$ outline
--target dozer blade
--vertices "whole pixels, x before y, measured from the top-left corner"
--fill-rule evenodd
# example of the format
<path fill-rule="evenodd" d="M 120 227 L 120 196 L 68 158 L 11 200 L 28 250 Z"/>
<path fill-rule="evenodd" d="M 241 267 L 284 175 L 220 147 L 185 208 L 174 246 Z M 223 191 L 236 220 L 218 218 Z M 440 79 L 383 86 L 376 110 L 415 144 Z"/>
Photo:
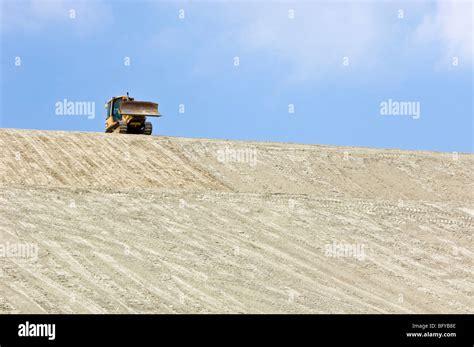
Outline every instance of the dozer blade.
<path fill-rule="evenodd" d="M 123 101 L 120 106 L 120 111 L 122 115 L 141 116 L 161 117 L 161 115 L 158 111 L 158 104 L 156 103 L 144 101 Z"/>

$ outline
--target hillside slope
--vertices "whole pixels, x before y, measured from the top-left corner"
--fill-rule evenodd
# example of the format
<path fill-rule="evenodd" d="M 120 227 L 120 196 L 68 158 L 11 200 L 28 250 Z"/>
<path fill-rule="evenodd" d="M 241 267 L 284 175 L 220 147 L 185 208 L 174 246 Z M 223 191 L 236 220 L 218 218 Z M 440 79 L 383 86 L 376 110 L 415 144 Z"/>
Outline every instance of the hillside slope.
<path fill-rule="evenodd" d="M 474 312 L 474 155 L 358 148 L 88 133 L 75 133 L 2 129 L 0 137 L 0 312 L 39 313 L 43 312 L 100 313 L 236 312 L 265 313 Z M 16 246 L 30 250 L 26 257 L 12 252 Z"/>

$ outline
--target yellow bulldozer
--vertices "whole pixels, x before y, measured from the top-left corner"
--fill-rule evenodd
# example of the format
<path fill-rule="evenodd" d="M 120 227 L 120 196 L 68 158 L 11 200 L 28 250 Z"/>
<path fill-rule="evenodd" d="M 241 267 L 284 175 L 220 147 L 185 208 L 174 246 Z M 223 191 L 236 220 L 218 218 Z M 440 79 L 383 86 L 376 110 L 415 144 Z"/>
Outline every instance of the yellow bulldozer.
<path fill-rule="evenodd" d="M 126 96 L 119 96 L 111 98 L 106 104 L 105 107 L 107 111 L 106 117 L 105 132 L 110 133 L 115 132 L 125 134 L 138 134 L 151 135 L 152 131 L 152 122 L 147 121 L 147 117 L 160 117 L 161 115 L 158 111 L 158 104 L 153 102 L 143 101 L 135 101 L 134 98 L 129 97 L 128 91 Z"/>

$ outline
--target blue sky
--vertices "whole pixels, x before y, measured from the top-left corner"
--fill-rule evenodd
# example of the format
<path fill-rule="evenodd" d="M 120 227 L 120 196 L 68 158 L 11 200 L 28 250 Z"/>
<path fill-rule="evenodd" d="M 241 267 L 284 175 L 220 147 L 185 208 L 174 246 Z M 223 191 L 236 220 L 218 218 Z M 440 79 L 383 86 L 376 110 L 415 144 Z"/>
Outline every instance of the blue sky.
<path fill-rule="evenodd" d="M 444 151 L 473 152 L 473 5 L 469 2 L 433 1 L 403 2 L 347 1 L 288 2 L 260 1 L 181 1 L 16 1 L 4 0 L 2 4 L 1 29 L 1 127 L 103 132 L 105 117 L 104 104 L 110 97 L 128 92 L 137 99 L 159 102 L 163 118 L 153 119 L 155 135 L 287 142 Z M 83 115 L 57 115 L 55 104 L 63 100 L 95 103 L 96 113 L 93 119 Z M 411 114 L 382 115 L 380 104 L 389 101 L 418 103 L 421 112 L 418 119 Z M 185 105 L 184 113 L 179 113 L 179 104 Z"/>

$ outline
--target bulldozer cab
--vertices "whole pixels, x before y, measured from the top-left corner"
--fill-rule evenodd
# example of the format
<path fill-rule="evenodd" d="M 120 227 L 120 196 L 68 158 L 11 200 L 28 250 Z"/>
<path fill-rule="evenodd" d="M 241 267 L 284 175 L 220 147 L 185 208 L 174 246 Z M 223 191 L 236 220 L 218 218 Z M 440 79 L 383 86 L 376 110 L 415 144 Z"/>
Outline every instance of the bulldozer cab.
<path fill-rule="evenodd" d="M 120 106 L 124 97 L 118 97 L 110 99 L 106 105 L 107 112 L 106 113 L 106 118 L 112 117 L 114 122 L 120 121 L 122 117 Z M 133 101 L 133 98 L 128 98 L 132 101 Z"/>

